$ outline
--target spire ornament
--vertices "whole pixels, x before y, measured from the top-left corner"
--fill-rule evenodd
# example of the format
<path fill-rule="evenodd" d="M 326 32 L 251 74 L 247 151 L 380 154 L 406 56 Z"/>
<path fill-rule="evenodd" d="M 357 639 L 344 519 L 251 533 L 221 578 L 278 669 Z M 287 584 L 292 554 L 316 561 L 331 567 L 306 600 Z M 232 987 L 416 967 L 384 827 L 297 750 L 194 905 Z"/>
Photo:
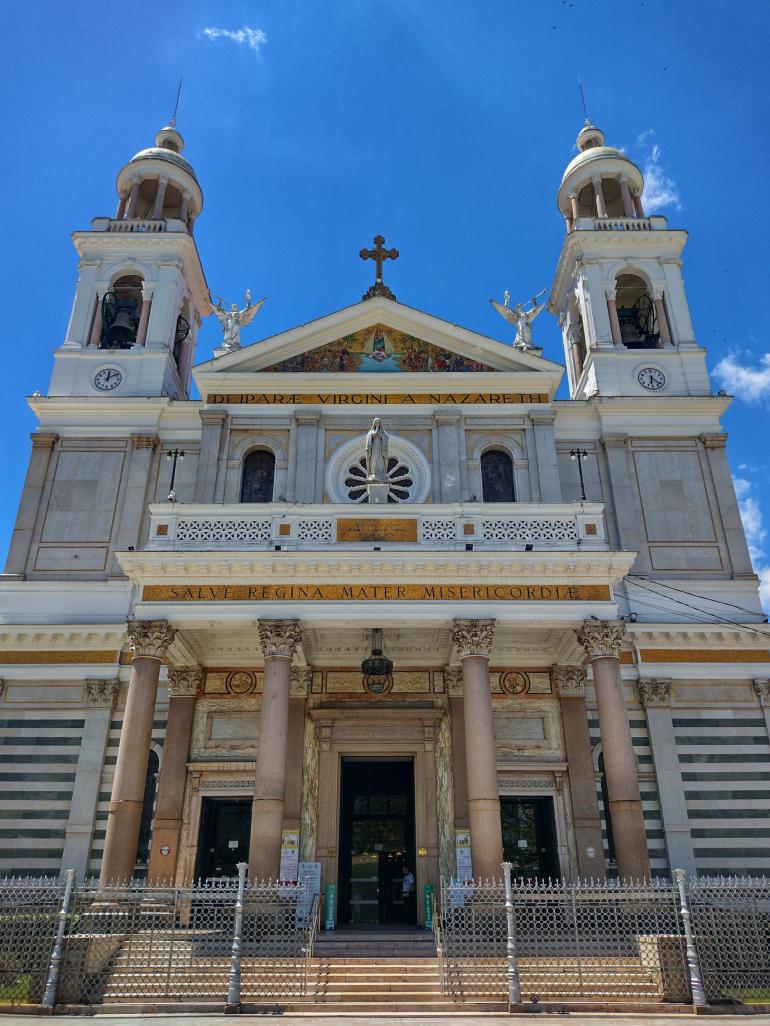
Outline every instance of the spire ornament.
<path fill-rule="evenodd" d="M 510 293 L 507 289 L 504 294 L 504 304 L 500 304 L 493 299 L 489 300 L 494 309 L 508 322 L 516 326 L 515 347 L 524 350 L 535 348 L 532 343 L 532 323 L 545 307 L 546 303 L 537 304 L 537 300 L 547 292 L 544 288 L 538 295 L 523 303 L 518 303 L 513 309 L 510 305 Z M 525 308 L 531 304 L 530 309 Z"/>
<path fill-rule="evenodd" d="M 382 278 L 382 264 L 387 259 L 396 260 L 400 255 L 398 250 L 394 248 L 388 250 L 383 247 L 385 240 L 383 236 L 378 234 L 373 240 L 375 248 L 368 250 L 364 247 L 360 252 L 360 257 L 365 260 L 370 259 L 374 260 L 376 265 L 376 275 L 375 282 L 363 296 L 361 300 L 368 300 L 378 295 L 395 301 L 396 297 L 388 287 L 384 285 Z"/>

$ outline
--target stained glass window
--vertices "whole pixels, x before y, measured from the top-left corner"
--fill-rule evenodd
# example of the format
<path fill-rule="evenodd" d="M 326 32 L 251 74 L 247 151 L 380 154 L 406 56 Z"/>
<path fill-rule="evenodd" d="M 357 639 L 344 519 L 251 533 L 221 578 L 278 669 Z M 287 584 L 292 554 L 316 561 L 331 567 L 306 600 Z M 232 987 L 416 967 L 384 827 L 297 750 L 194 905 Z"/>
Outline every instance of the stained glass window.
<path fill-rule="evenodd" d="M 241 491 L 241 502 L 250 503 L 272 502 L 275 468 L 275 458 L 272 452 L 265 450 L 255 450 L 248 454 L 244 461 Z"/>
<path fill-rule="evenodd" d="M 488 450 L 481 455 L 482 497 L 484 502 L 511 502 L 515 501 L 514 488 L 513 464 L 511 457 L 505 452 L 498 450 Z"/>

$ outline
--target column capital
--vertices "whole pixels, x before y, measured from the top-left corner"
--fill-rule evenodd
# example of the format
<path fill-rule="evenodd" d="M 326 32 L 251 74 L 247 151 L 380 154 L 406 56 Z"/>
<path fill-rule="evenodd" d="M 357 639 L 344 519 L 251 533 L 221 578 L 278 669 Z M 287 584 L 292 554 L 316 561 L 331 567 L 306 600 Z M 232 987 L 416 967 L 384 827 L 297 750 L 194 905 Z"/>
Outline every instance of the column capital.
<path fill-rule="evenodd" d="M 597 174 L 592 176 L 591 179 L 592 184 L 596 187 L 597 185 L 601 186 L 602 180 L 602 176 Z"/>
<path fill-rule="evenodd" d="M 52 449 L 58 440 L 59 439 L 59 435 L 55 433 L 43 432 L 34 432 L 30 435 L 33 447 L 47 448 Z"/>
<path fill-rule="evenodd" d="M 131 435 L 131 442 L 134 449 L 148 448 L 154 451 L 157 447 L 159 443 L 159 438 L 155 435 L 147 435 L 137 434 L 135 435 Z"/>
<path fill-rule="evenodd" d="M 457 648 L 461 659 L 470 656 L 479 655 L 489 658 L 493 639 L 496 621 L 492 619 L 483 619 L 475 620 L 455 619 L 453 623 L 452 636 L 453 645 Z"/>
<path fill-rule="evenodd" d="M 666 706 L 670 705 L 671 693 L 671 680 L 664 678 L 639 678 L 638 685 L 641 703 L 645 708 L 659 706 Z"/>
<path fill-rule="evenodd" d="M 626 631 L 625 623 L 615 621 L 587 620 L 575 631 L 578 642 L 584 649 L 590 658 L 610 657 L 619 658 L 622 641 Z"/>
<path fill-rule="evenodd" d="M 723 449 L 726 447 L 727 435 L 726 433 L 704 433 L 699 436 L 701 441 L 706 449 Z"/>
<path fill-rule="evenodd" d="M 312 682 L 312 667 L 292 667 L 290 673 L 290 697 L 305 697 L 309 694 Z"/>
<path fill-rule="evenodd" d="M 545 411 L 531 411 L 528 415 L 530 421 L 535 427 L 540 425 L 547 426 L 552 425 L 555 421 L 555 413 L 551 410 L 547 410 Z"/>
<path fill-rule="evenodd" d="M 154 283 L 143 283 L 141 289 L 143 301 L 147 302 L 152 300 L 154 295 L 155 287 L 156 287 Z"/>
<path fill-rule="evenodd" d="M 463 691 L 462 670 L 460 666 L 454 665 L 447 665 L 443 670 L 443 676 L 446 693 L 451 697 L 462 697 Z"/>
<path fill-rule="evenodd" d="M 195 665 L 184 666 L 170 667 L 168 671 L 168 678 L 167 685 L 170 698 L 195 697 L 204 677 L 202 667 Z"/>
<path fill-rule="evenodd" d="M 95 679 L 86 681 L 86 702 L 89 707 L 112 707 L 118 695 L 120 684 L 117 678 L 111 679 Z"/>
<path fill-rule="evenodd" d="M 292 659 L 297 647 L 301 641 L 301 622 L 297 620 L 258 620 L 257 627 L 261 647 L 264 657 L 280 657 Z"/>
<path fill-rule="evenodd" d="M 135 657 L 148 657 L 162 660 L 166 654 L 175 637 L 175 630 L 164 620 L 157 620 L 153 621 L 132 621 L 128 623 L 127 630 L 129 645 Z"/>
<path fill-rule="evenodd" d="M 627 448 L 629 444 L 630 439 L 629 435 L 622 433 L 607 433 L 602 438 L 602 442 L 605 448 Z"/>
<path fill-rule="evenodd" d="M 753 689 L 762 707 L 770 706 L 770 679 L 758 678 L 752 681 Z"/>
<path fill-rule="evenodd" d="M 657 284 L 653 283 L 650 288 L 650 291 L 653 301 L 657 302 L 663 299 L 665 288 L 664 284 Z"/>
<path fill-rule="evenodd" d="M 222 407 L 212 407 L 198 412 L 201 420 L 204 425 L 209 424 L 223 424 L 227 417 L 227 410 Z"/>
<path fill-rule="evenodd" d="M 605 284 L 604 288 L 606 300 L 614 302 L 616 300 L 617 288 L 617 283 L 615 282 Z"/>
<path fill-rule="evenodd" d="M 0 699 L 2 698 L 5 691 L 6 686 L 6 682 L 4 678 L 0 678 Z"/>
<path fill-rule="evenodd" d="M 559 697 L 585 697 L 585 688 L 587 677 L 587 670 L 584 666 L 563 664 L 564 665 L 554 665 L 552 669 L 553 679 L 557 685 Z"/>

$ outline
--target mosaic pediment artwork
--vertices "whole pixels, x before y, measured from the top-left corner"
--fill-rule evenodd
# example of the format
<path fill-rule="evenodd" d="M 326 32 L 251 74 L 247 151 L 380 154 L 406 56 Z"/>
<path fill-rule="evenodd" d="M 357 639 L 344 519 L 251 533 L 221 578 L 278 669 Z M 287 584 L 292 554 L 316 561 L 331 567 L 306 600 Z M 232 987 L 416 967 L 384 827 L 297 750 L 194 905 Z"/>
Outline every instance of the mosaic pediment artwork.
<path fill-rule="evenodd" d="M 264 368 L 264 372 L 368 372 L 379 373 L 402 372 L 493 372 L 495 368 L 441 348 L 411 335 L 396 331 L 382 324 L 377 324 Z"/>

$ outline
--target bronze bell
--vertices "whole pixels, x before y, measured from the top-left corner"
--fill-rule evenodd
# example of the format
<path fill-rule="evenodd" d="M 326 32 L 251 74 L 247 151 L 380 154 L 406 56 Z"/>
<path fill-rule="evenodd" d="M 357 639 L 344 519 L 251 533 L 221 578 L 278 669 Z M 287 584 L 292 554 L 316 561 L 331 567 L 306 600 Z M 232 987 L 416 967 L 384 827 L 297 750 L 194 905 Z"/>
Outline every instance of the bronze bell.
<path fill-rule="evenodd" d="M 114 320 L 106 329 L 104 333 L 104 340 L 107 347 L 114 348 L 130 348 L 136 340 L 137 332 L 132 315 L 126 310 L 119 310 Z"/>

